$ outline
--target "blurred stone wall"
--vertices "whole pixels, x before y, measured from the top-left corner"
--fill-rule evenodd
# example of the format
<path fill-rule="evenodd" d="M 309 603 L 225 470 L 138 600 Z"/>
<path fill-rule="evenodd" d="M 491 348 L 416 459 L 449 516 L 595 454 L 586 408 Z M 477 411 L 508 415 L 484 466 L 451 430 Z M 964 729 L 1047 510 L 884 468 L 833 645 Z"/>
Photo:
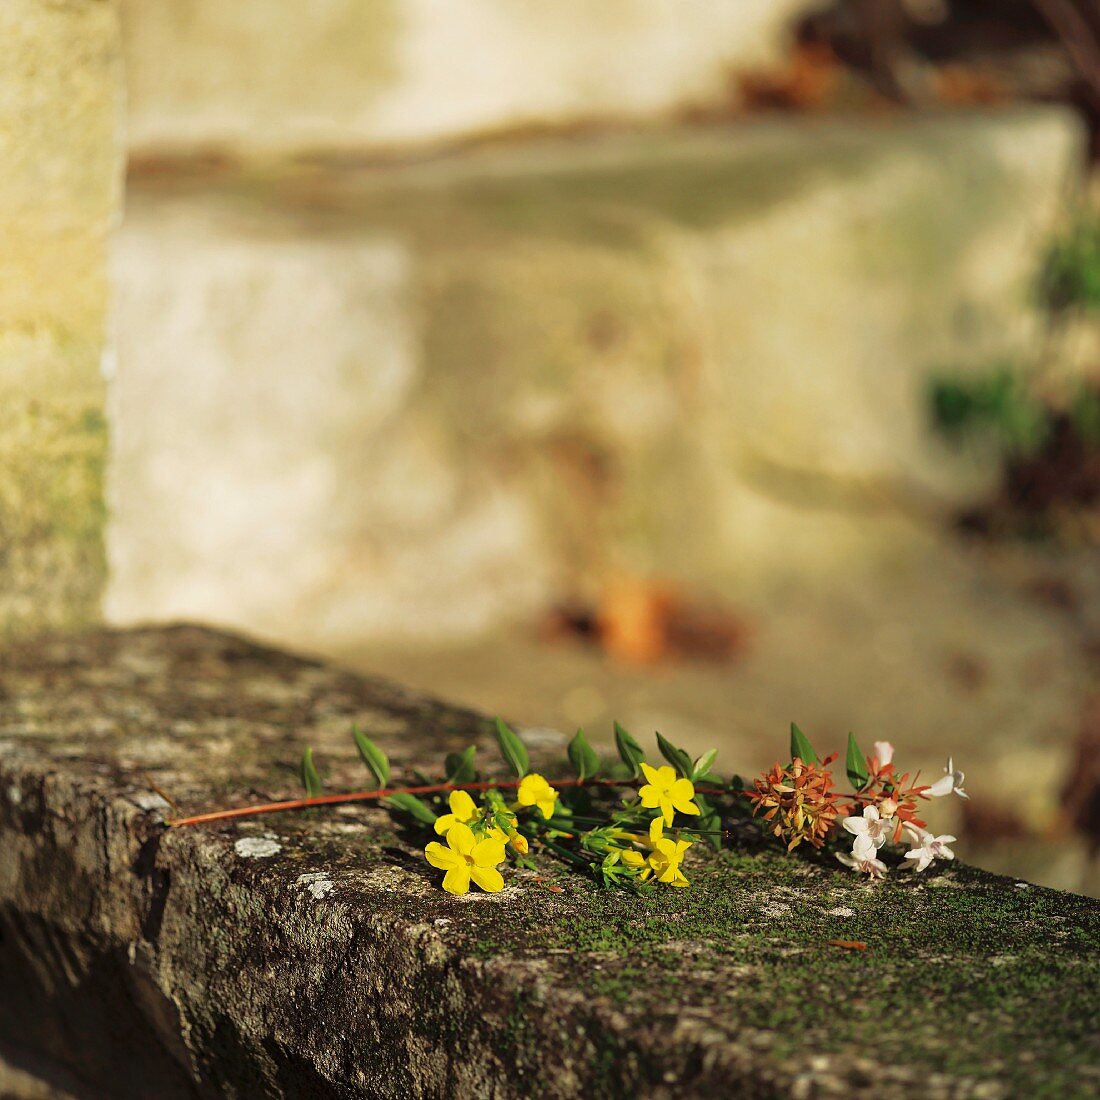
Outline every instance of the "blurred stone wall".
<path fill-rule="evenodd" d="M 465 637 L 538 616 L 554 600 L 591 597 L 618 574 L 662 577 L 736 598 L 802 577 L 830 578 L 840 564 L 887 561 L 912 539 L 911 513 L 944 510 L 989 484 L 995 465 L 950 450 L 929 431 L 924 401 L 929 374 L 1022 357 L 1040 334 L 1030 282 L 1049 234 L 1062 215 L 1082 150 L 1082 131 L 1069 111 L 1041 108 L 839 119 L 798 116 L 706 128 L 669 125 L 690 107 L 731 102 L 738 72 L 780 58 L 795 19 L 813 0 L 325 0 L 234 5 L 206 0 L 121 0 L 132 170 L 112 267 L 118 372 L 112 387 L 108 615 L 117 622 L 174 617 L 201 618 L 324 647 L 368 639 Z M 609 119 L 647 125 L 591 128 Z"/>
<path fill-rule="evenodd" d="M 120 198 L 123 157 L 120 141 L 121 78 L 116 5 L 109 0 L 5 0 L 0 6 L 0 634 L 97 619 L 105 573 L 102 539 L 104 514 L 102 481 L 106 442 L 101 362 L 107 294 L 105 255 L 107 235 Z"/>
<path fill-rule="evenodd" d="M 732 128 L 518 142 L 402 166 L 156 173 L 134 178 L 114 265 L 120 370 L 114 390 L 110 616 L 118 621 L 190 615 L 327 647 L 369 638 L 442 639 L 536 618 L 554 599 L 591 595 L 619 572 L 662 577 L 732 595 L 891 559 L 913 538 L 906 510 L 958 503 L 996 477 L 996 463 L 953 451 L 929 430 L 924 399 L 930 371 L 974 368 L 1020 354 L 1038 335 L 1030 281 L 1078 166 L 1082 135 L 1072 115 L 1052 108 L 880 121 L 783 120 Z"/>
<path fill-rule="evenodd" d="M 132 147 L 143 152 L 214 148 L 249 153 L 416 145 L 518 127 L 570 124 L 595 119 L 656 119 L 680 108 L 727 99 L 735 71 L 771 61 L 781 54 L 795 15 L 816 5 L 814 0 L 266 0 L 231 4 L 224 0 L 122 0 Z"/>

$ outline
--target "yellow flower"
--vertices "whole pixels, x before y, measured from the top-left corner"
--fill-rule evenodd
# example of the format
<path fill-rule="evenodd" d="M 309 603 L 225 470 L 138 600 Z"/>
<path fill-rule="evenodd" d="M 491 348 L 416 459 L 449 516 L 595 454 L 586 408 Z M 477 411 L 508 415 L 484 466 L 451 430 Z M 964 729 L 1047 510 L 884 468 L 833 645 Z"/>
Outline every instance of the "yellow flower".
<path fill-rule="evenodd" d="M 659 808 L 667 825 L 672 825 L 675 810 L 690 815 L 699 815 L 700 809 L 692 800 L 695 792 L 692 782 L 685 778 L 677 778 L 675 771 L 671 766 L 665 766 L 655 769 L 643 762 L 640 767 L 649 783 L 641 787 L 639 793 L 643 807 L 648 809 Z"/>
<path fill-rule="evenodd" d="M 663 823 L 661 818 L 655 818 L 651 824 L 650 833 L 650 844 L 654 850 L 647 861 L 658 881 L 678 887 L 686 887 L 690 884 L 680 869 L 680 865 L 687 850 L 692 842 L 681 840 L 674 841 L 663 836 Z"/>
<path fill-rule="evenodd" d="M 548 782 L 544 777 L 536 773 L 532 773 L 523 778 L 518 789 L 518 803 L 522 806 L 537 806 L 544 818 L 549 819 L 553 814 L 558 793 Z"/>
<path fill-rule="evenodd" d="M 434 827 L 437 834 L 446 835 L 452 826 L 459 823 L 469 826 L 480 818 L 481 812 L 468 792 L 461 790 L 455 790 L 450 793 L 449 800 L 450 814 L 442 815 L 436 819 Z"/>
<path fill-rule="evenodd" d="M 451 826 L 446 835 L 447 847 L 434 840 L 426 846 L 425 855 L 431 865 L 446 872 L 442 887 L 452 894 L 461 895 L 469 891 L 471 879 L 486 892 L 498 892 L 503 889 L 504 881 L 496 866 L 505 860 L 505 847 L 502 840 L 493 838 L 477 840 L 469 827 L 461 822 Z"/>
<path fill-rule="evenodd" d="M 651 848 L 651 854 L 647 857 L 634 849 L 624 850 L 621 855 L 622 862 L 628 866 L 640 870 L 638 877 L 643 881 L 655 875 L 660 882 L 679 887 L 686 887 L 690 884 L 680 869 L 680 864 L 691 842 L 685 841 L 674 841 L 663 836 L 664 821 L 660 816 L 651 822 L 648 838 L 634 837 L 637 842 Z"/>
<path fill-rule="evenodd" d="M 527 854 L 529 846 L 526 838 L 517 832 L 515 815 L 508 812 L 502 808 L 494 814 L 477 806 L 470 794 L 463 790 L 453 790 L 449 796 L 449 805 L 452 813 L 438 817 L 434 827 L 437 834 L 444 835 L 457 823 L 473 827 L 480 821 L 487 819 L 483 834 L 491 839 L 506 841 L 520 854 Z M 495 824 L 489 824 L 490 821 L 504 822 L 503 829 Z"/>

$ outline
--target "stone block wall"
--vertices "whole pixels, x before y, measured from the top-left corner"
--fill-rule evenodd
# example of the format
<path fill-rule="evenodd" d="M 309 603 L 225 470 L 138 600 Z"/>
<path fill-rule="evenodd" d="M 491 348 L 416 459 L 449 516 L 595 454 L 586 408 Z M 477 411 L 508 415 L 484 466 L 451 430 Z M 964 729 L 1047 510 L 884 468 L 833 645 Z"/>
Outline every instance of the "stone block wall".
<path fill-rule="evenodd" d="M 637 570 L 741 595 L 796 575 L 826 578 L 842 563 L 885 561 L 913 537 L 908 526 L 873 520 L 876 500 L 961 501 L 995 475 L 996 465 L 953 453 L 928 430 L 924 397 L 930 371 L 974 367 L 1021 354 L 1037 333 L 1029 295 L 1038 257 L 1062 210 L 1080 151 L 1080 130 L 1067 112 L 1038 109 L 881 123 L 783 121 L 738 128 L 521 143 L 411 165 L 136 175 L 114 263 L 120 372 L 114 389 L 110 617 L 121 622 L 186 615 L 330 647 L 373 638 L 457 638 L 540 613 L 556 596 L 588 592 L 610 573 Z"/>
<path fill-rule="evenodd" d="M 7 0 L 0 8 L 0 544 L 0 634 L 97 619 L 105 572 L 103 550 L 103 466 L 106 447 L 103 380 L 101 373 L 107 293 L 105 256 L 107 235 L 118 206 L 123 162 L 120 139 L 121 81 L 116 7 L 110 0 Z"/>
<path fill-rule="evenodd" d="M 614 571 L 650 573 L 732 591 L 891 552 L 905 529 L 857 527 L 828 494 L 889 489 L 953 501 L 981 484 L 976 468 L 935 446 L 922 421 L 921 389 L 930 370 L 1016 355 L 1032 336 L 1027 284 L 1077 163 L 1082 137 L 1071 116 L 1053 109 L 855 123 L 817 121 L 501 142 L 477 151 L 367 167 L 306 157 L 321 147 L 371 152 L 537 122 L 574 123 L 606 114 L 657 119 L 772 52 L 797 4 L 621 5 L 415 4 L 264 5 L 264 13 L 180 1 L 122 5 L 132 149 L 169 155 L 134 175 L 112 270 L 119 373 L 104 417 L 104 247 L 119 195 L 120 45 L 115 4 L 101 0 L 54 4 L 21 0 L 4 6 L 0 86 L 0 457 L 0 630 L 79 623 L 96 617 L 104 584 L 102 473 L 107 419 L 113 435 L 108 612 L 118 622 L 186 614 L 330 646 L 368 638 L 466 636 L 534 614 L 560 595 L 587 594 Z M 190 155 L 199 147 L 222 147 L 241 158 L 211 175 Z M 478 49 L 424 69 L 467 35 Z"/>
<path fill-rule="evenodd" d="M 610 118 L 651 120 L 692 105 L 726 101 L 733 92 L 733 70 L 774 60 L 781 53 L 795 16 L 813 5 L 813 0 L 425 0 L 270 0 L 229 5 L 219 0 L 123 0 L 131 144 L 142 152 L 204 147 L 265 154 L 321 148 L 354 150 L 409 146 L 520 127 L 569 124 Z"/>

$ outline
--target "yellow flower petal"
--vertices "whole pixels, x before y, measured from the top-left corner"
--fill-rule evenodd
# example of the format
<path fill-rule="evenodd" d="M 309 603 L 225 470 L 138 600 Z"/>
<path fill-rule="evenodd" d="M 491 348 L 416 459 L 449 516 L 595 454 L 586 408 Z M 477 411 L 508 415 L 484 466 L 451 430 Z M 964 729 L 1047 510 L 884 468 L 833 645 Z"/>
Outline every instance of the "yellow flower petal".
<path fill-rule="evenodd" d="M 425 849 L 425 855 L 428 861 L 433 867 L 446 870 L 459 866 L 465 862 L 459 854 L 451 849 L 433 841 L 428 844 Z"/>
<path fill-rule="evenodd" d="M 655 786 L 647 785 L 640 788 L 639 794 L 643 808 L 651 809 L 655 808 L 659 805 L 660 799 L 660 794 Z"/>
<path fill-rule="evenodd" d="M 446 814 L 437 818 L 434 824 L 434 828 L 437 834 L 441 835 L 445 835 L 450 828 L 455 824 L 459 823 L 454 814 Z"/>
<path fill-rule="evenodd" d="M 504 880 L 499 871 L 492 867 L 474 866 L 470 872 L 473 881 L 482 889 L 488 892 L 500 892 L 504 887 Z"/>
<path fill-rule="evenodd" d="M 475 867 L 485 868 L 494 866 L 505 860 L 505 845 L 500 839 L 486 838 L 476 843 L 470 854 Z"/>
<path fill-rule="evenodd" d="M 661 838 L 662 840 L 664 823 L 663 818 L 657 817 L 651 821 L 649 829 L 649 842 L 652 847 L 656 847 Z"/>
<path fill-rule="evenodd" d="M 449 806 L 453 814 L 459 821 L 468 824 L 478 816 L 479 811 L 473 799 L 469 793 L 463 790 L 453 790 L 449 797 Z"/>
<path fill-rule="evenodd" d="M 681 777 L 671 784 L 669 790 L 669 794 L 674 802 L 688 801 L 692 799 L 694 795 L 694 787 L 692 782 L 685 778 Z"/>
<path fill-rule="evenodd" d="M 624 850 L 621 855 L 622 862 L 628 866 L 637 868 L 645 864 L 645 859 L 641 853 L 633 850 Z"/>
<path fill-rule="evenodd" d="M 456 823 L 448 830 L 446 838 L 448 846 L 463 856 L 469 856 L 473 849 L 476 842 L 474 835 L 468 826 L 462 823 Z"/>
<path fill-rule="evenodd" d="M 674 812 L 671 801 L 666 797 L 660 798 L 660 808 L 666 825 L 671 826 L 673 822 Z"/>
<path fill-rule="evenodd" d="M 537 806 L 542 815 L 547 819 L 552 816 L 558 793 L 548 782 L 544 777 L 535 772 L 523 778 L 519 787 L 517 797 L 519 803 L 524 806 Z"/>
<path fill-rule="evenodd" d="M 641 769 L 646 779 L 652 784 L 658 783 L 659 770 L 652 767 L 647 763 L 643 762 L 641 764 Z"/>
<path fill-rule="evenodd" d="M 462 895 L 468 892 L 471 877 L 469 865 L 464 860 L 462 866 L 455 867 L 447 871 L 443 881 L 443 889 L 455 895 Z"/>
<path fill-rule="evenodd" d="M 541 786 L 538 781 L 544 778 L 535 773 L 524 776 L 520 783 L 517 794 L 519 805 L 528 806 L 534 805 L 541 792 Z"/>
<path fill-rule="evenodd" d="M 695 802 L 691 801 L 682 802 L 674 800 L 673 804 L 676 810 L 687 815 L 699 815 L 701 811 L 699 807 Z"/>

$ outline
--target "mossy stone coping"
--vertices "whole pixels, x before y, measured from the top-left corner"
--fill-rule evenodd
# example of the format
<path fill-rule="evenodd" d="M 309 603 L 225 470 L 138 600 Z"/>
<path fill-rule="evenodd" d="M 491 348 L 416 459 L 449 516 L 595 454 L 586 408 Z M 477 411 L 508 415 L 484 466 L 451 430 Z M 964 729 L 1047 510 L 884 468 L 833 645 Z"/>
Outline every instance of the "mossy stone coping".
<path fill-rule="evenodd" d="M 540 873 L 512 872 L 502 895 L 447 896 L 420 855 L 424 840 L 375 807 L 355 806 L 166 831 L 162 791 L 187 812 L 295 793 L 294 765 L 308 742 L 329 765 L 331 786 L 353 789 L 363 777 L 347 730 L 358 721 L 402 767 L 436 768 L 444 753 L 477 737 L 492 760 L 486 719 L 394 686 L 203 629 L 182 626 L 40 639 L 6 651 L 0 669 L 0 1053 L 70 1095 L 105 1097 L 793 1097 L 848 1096 L 854 1089 L 925 1097 L 1094 1096 L 1100 1088 L 1100 903 L 990 875 L 959 864 L 870 886 L 827 859 L 786 857 L 746 827 L 733 850 L 689 858 L 690 889 L 644 899 L 600 889 L 543 858 Z"/>

